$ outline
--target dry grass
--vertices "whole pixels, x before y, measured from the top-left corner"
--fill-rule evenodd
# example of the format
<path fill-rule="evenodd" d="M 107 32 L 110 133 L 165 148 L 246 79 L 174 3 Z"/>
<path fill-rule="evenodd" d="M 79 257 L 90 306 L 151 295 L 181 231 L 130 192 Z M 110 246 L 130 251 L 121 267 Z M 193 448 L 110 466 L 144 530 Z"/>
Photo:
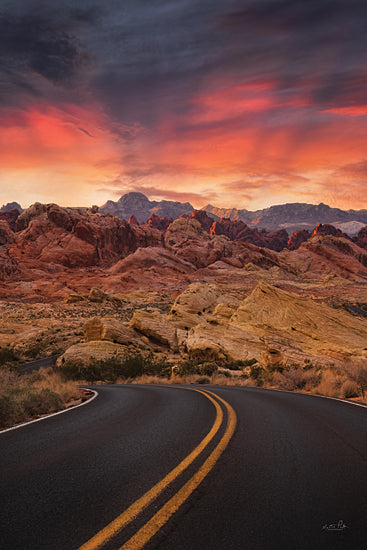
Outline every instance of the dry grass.
<path fill-rule="evenodd" d="M 70 381 L 64 382 L 61 377 L 60 373 L 56 372 L 51 368 L 41 368 L 39 371 L 41 379 L 34 382 L 34 386 L 38 389 L 48 389 L 60 395 L 63 402 L 65 404 L 70 401 L 80 399 L 80 391 L 77 387 L 74 382 Z"/>
<path fill-rule="evenodd" d="M 81 398 L 81 393 L 72 382 L 63 383 L 59 375 L 53 372 L 52 369 L 43 369 L 39 372 L 36 372 L 29 375 L 23 376 L 6 368 L 0 368 L 0 428 L 6 428 L 15 424 L 46 414 L 58 411 L 64 409 L 68 402 Z"/>
<path fill-rule="evenodd" d="M 341 396 L 344 398 L 354 398 L 359 396 L 359 388 L 356 382 L 352 380 L 346 379 L 343 383 L 341 387 Z"/>
<path fill-rule="evenodd" d="M 332 371 L 328 369 L 322 373 L 321 383 L 316 387 L 316 393 L 322 395 L 332 397 L 340 397 L 340 386 L 341 386 L 339 377 Z"/>

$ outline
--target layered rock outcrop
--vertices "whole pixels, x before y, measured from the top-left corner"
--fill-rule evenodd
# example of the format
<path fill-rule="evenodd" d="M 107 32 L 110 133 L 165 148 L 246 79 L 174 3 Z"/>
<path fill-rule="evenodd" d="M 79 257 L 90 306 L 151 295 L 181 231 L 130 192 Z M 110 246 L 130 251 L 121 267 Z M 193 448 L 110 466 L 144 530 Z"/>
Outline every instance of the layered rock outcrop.
<path fill-rule="evenodd" d="M 251 294 L 241 301 L 225 294 L 216 285 L 192 284 L 176 299 L 169 314 L 163 314 L 158 311 L 135 310 L 130 323 L 130 329 L 114 320 L 106 319 L 93 319 L 85 325 L 86 344 L 68 351 L 64 359 L 70 358 L 75 351 L 79 354 L 88 352 L 88 342 L 94 345 L 96 340 L 118 342 L 124 345 L 136 344 L 142 334 L 147 345 L 168 349 L 173 355 L 180 351 L 202 361 L 230 361 L 255 359 L 267 369 L 298 363 L 302 365 L 313 360 L 320 365 L 343 364 L 351 360 L 367 358 L 367 319 L 356 317 L 341 309 L 335 309 L 324 303 L 320 303 L 295 293 L 288 292 L 260 281 Z M 106 348 L 108 355 L 111 350 Z"/>

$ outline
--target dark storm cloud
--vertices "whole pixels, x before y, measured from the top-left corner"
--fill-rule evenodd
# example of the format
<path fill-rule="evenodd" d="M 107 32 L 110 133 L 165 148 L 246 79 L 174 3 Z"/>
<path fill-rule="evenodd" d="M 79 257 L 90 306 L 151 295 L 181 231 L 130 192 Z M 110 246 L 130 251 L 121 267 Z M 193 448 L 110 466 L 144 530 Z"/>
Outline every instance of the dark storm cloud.
<path fill-rule="evenodd" d="M 361 94 L 361 86 L 356 85 L 356 75 L 366 61 L 367 37 L 365 30 L 365 23 L 367 16 L 367 4 L 362 0 L 309 0 L 305 1 L 289 0 L 246 1 L 239 10 L 227 10 L 218 17 L 217 26 L 232 35 L 231 42 L 237 52 L 246 53 L 245 63 L 252 74 L 275 75 L 279 82 L 279 89 L 286 89 L 307 78 L 315 80 L 311 96 L 315 102 L 325 103 L 342 100 L 348 90 L 349 95 Z M 258 67 L 254 67 L 254 61 L 258 62 Z"/>
<path fill-rule="evenodd" d="M 185 131 L 184 118 L 190 114 L 194 97 L 226 82 L 233 84 L 264 80 L 274 81 L 275 93 L 289 99 L 307 94 L 307 101 L 321 110 L 333 106 L 364 103 L 366 78 L 360 74 L 367 63 L 367 35 L 365 28 L 367 5 L 363 0 L 202 0 L 108 0 L 101 9 L 98 0 L 73 1 L 61 0 L 54 4 L 33 0 L 17 0 L 0 9 L 1 63 L 0 86 L 11 102 L 16 94 L 57 97 L 57 90 L 68 88 L 68 101 L 80 104 L 88 98 L 97 100 L 116 122 L 132 125 L 136 123 L 154 131 L 167 116 L 175 119 L 177 131 Z M 52 89 L 41 80 L 51 83 Z"/>
<path fill-rule="evenodd" d="M 77 35 L 80 29 L 87 25 L 95 23 L 100 14 L 100 10 L 94 9 L 77 9 L 63 10 L 61 5 L 54 7 L 39 3 L 19 2 L 16 6 L 9 4 L 0 9 L 0 90 L 5 103 L 7 95 L 12 102 L 12 94 L 38 96 L 42 95 L 42 78 L 53 84 L 65 86 L 70 85 L 77 76 L 81 68 L 88 64 L 90 57 Z"/>
<path fill-rule="evenodd" d="M 7 14 L 0 14 L 1 56 L 4 64 L 13 69 L 20 69 L 33 71 L 52 81 L 60 81 L 71 77 L 83 60 L 83 55 L 75 37 L 69 34 L 63 26 L 47 19 L 42 15 L 26 15 L 18 17 Z"/>

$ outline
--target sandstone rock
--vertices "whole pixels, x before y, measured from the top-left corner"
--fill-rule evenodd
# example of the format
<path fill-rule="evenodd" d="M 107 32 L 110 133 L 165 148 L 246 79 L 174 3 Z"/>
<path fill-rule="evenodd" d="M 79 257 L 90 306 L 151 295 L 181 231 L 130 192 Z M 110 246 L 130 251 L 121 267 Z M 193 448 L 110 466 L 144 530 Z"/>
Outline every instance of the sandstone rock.
<path fill-rule="evenodd" d="M 206 321 L 193 326 L 188 335 L 185 346 L 191 356 L 205 360 L 235 360 L 253 358 L 261 361 L 264 367 L 271 369 L 280 363 L 303 363 L 304 359 L 314 357 L 321 364 L 330 364 L 332 359 L 344 360 L 352 356 L 364 357 L 367 338 L 367 320 L 357 318 L 342 310 L 336 310 L 323 303 L 318 303 L 293 293 L 286 292 L 265 283 L 260 282 L 250 296 L 244 300 L 238 308 L 234 306 L 228 310 L 225 305 L 218 305 L 213 313 L 207 317 Z"/>
<path fill-rule="evenodd" d="M 177 297 L 172 307 L 168 316 L 169 321 L 179 328 L 187 330 L 199 323 L 209 314 L 213 312 L 214 308 L 217 304 L 220 296 L 220 290 L 214 285 L 207 285 L 199 283 L 193 283 L 186 288 L 184 292 Z"/>
<path fill-rule="evenodd" d="M 89 320 L 85 323 L 84 330 L 84 335 L 86 342 L 105 340 L 120 344 L 126 345 L 137 344 L 139 339 L 134 332 L 126 325 L 113 318 L 100 318 L 96 317 Z"/>
<path fill-rule="evenodd" d="M 98 361 L 110 359 L 116 357 L 123 357 L 126 353 L 127 348 L 123 345 L 103 340 L 105 341 L 92 341 L 85 343 L 76 344 L 67 349 L 62 356 L 58 358 L 57 365 L 61 367 L 66 362 L 72 362 L 84 364 L 87 364 L 94 360 Z"/>
<path fill-rule="evenodd" d="M 259 337 L 233 325 L 220 323 L 218 324 L 213 324 L 210 317 L 209 322 L 198 324 L 189 331 L 186 342 L 186 348 L 190 357 L 204 361 L 219 361 L 226 360 L 230 361 L 243 360 L 249 358 L 253 358 L 260 359 L 264 346 Z"/>
<path fill-rule="evenodd" d="M 342 310 L 336 310 L 324 303 L 319 303 L 293 293 L 286 292 L 262 282 L 258 284 L 250 296 L 244 300 L 229 322 L 232 324 L 250 330 L 261 337 L 272 335 L 287 339 L 286 343 L 289 347 L 296 345 L 304 352 L 322 354 L 329 349 L 343 350 L 347 354 L 354 353 L 359 355 L 366 346 L 367 336 L 367 321 L 353 316 Z"/>
<path fill-rule="evenodd" d="M 105 292 L 100 289 L 96 288 L 92 288 L 90 291 L 88 296 L 88 300 L 92 302 L 101 303 L 106 300 L 108 296 Z"/>
<path fill-rule="evenodd" d="M 69 304 L 80 303 L 80 302 L 84 301 L 85 298 L 82 295 L 78 294 L 71 294 L 66 297 L 65 297 L 64 301 Z"/>
<path fill-rule="evenodd" d="M 176 328 L 168 321 L 166 316 L 157 311 L 155 312 L 148 312 L 141 310 L 136 310 L 130 322 L 130 326 L 134 329 L 148 337 L 151 340 L 176 351 L 178 342 L 177 343 Z"/>
<path fill-rule="evenodd" d="M 269 370 L 273 370 L 277 367 L 283 364 L 285 358 L 283 354 L 279 349 L 273 348 L 269 348 L 261 353 L 261 362 L 264 368 Z"/>

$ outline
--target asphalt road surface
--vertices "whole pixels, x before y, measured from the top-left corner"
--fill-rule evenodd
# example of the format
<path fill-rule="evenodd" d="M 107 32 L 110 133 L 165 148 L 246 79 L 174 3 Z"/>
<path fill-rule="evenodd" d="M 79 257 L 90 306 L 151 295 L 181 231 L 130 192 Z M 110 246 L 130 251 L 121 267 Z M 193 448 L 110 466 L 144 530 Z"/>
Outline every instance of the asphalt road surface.
<path fill-rule="evenodd" d="M 55 360 L 61 355 L 53 355 L 55 356 L 50 356 L 19 365 L 17 366 L 18 374 L 30 374 L 33 372 L 38 370 L 43 367 L 49 367 L 53 365 Z"/>
<path fill-rule="evenodd" d="M 367 549 L 367 408 L 312 396 L 251 388 L 203 386 L 187 388 L 127 385 L 98 387 L 99 396 L 88 404 L 60 415 L 0 434 L 0 549 L 5 550 L 65 550 L 118 549 L 205 550 L 350 549 Z"/>

